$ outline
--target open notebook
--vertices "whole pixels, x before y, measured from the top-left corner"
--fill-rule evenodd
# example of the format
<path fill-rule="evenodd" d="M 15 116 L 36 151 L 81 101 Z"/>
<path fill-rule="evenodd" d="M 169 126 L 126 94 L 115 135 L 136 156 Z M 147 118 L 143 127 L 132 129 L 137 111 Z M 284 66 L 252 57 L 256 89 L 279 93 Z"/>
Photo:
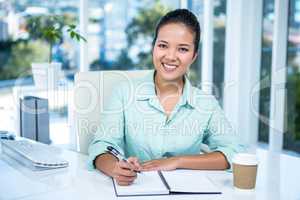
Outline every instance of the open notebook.
<path fill-rule="evenodd" d="M 123 196 L 158 195 L 181 194 L 221 194 L 221 190 L 212 182 L 207 177 L 203 172 L 195 170 L 177 170 L 173 171 L 159 171 L 143 172 L 140 174 L 138 174 L 138 177 L 132 185 L 128 186 L 119 186 L 113 178 L 113 181 L 116 196 Z"/>

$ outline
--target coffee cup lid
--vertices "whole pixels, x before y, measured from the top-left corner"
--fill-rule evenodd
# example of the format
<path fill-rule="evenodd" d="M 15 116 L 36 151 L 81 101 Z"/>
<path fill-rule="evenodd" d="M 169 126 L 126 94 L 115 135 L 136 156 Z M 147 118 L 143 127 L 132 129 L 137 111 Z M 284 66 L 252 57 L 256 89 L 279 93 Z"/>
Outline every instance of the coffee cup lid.
<path fill-rule="evenodd" d="M 239 153 L 235 155 L 232 161 L 234 161 L 232 162 L 236 164 L 247 165 L 256 165 L 258 164 L 258 160 L 255 154 L 243 153 Z"/>

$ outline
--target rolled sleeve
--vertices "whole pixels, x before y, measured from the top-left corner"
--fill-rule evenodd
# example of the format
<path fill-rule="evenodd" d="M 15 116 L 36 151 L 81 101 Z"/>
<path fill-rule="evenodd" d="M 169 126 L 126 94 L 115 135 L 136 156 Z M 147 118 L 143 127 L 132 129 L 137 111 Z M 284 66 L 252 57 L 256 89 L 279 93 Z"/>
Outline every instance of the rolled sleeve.
<path fill-rule="evenodd" d="M 95 135 L 94 139 L 91 143 L 88 150 L 89 155 L 87 163 L 89 171 L 95 169 L 94 161 L 98 155 L 105 153 L 108 146 L 112 146 L 118 150 L 122 153 L 124 153 L 123 148 L 124 150 L 124 120 L 123 107 L 122 92 L 119 87 L 118 89 L 113 89 L 111 97 L 108 104 L 105 108 L 100 114 L 100 125 Z"/>
<path fill-rule="evenodd" d="M 225 116 L 224 112 L 223 111 L 216 100 L 215 99 L 212 101 L 214 105 L 214 108 L 209 121 L 206 132 L 207 135 L 205 136 L 206 140 L 205 143 L 207 143 L 211 151 L 218 151 L 224 154 L 230 166 L 228 170 L 231 171 L 232 165 L 232 159 L 236 153 L 242 152 L 245 151 L 245 147 L 241 142 L 240 138 L 238 136 L 230 123 Z"/>

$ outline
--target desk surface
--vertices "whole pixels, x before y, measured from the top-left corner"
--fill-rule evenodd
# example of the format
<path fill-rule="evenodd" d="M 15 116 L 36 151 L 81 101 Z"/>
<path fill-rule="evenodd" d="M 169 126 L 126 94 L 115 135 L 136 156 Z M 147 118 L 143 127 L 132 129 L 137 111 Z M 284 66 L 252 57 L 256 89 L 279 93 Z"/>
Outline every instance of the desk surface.
<path fill-rule="evenodd" d="M 88 171 L 85 164 L 87 156 L 79 153 L 66 150 L 61 150 L 62 156 L 70 162 L 69 168 L 43 171 L 33 171 L 20 165 L 20 164 L 0 153 L 0 200 L 14 200 L 18 199 L 27 200 L 51 200 L 55 199 L 74 200 L 93 200 L 106 199 L 104 200 L 116 199 L 112 185 L 112 180 L 100 172 L 96 171 Z M 243 199 L 256 200 L 254 199 L 269 200 L 275 200 L 279 199 L 286 200 L 300 200 L 300 158 L 287 155 L 277 154 L 273 154 L 258 148 L 257 153 L 260 161 L 256 190 L 253 192 L 241 192 L 232 188 L 232 174 L 224 171 L 207 171 L 208 176 L 218 185 L 222 188 L 223 194 L 219 195 L 184 195 L 136 197 L 119 197 L 122 199 L 147 199 L 151 200 L 156 199 L 189 199 L 214 200 L 218 199 L 231 200 L 235 199 L 239 200 Z"/>

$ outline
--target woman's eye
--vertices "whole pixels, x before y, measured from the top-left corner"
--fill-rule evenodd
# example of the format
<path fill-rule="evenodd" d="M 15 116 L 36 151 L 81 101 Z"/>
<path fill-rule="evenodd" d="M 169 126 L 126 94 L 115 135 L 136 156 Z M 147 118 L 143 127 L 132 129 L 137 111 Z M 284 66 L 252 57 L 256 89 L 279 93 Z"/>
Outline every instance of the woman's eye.
<path fill-rule="evenodd" d="M 185 53 L 183 52 L 187 52 L 190 51 L 186 48 L 179 48 L 179 51 Z"/>
<path fill-rule="evenodd" d="M 164 44 L 158 44 L 158 47 L 161 48 L 166 48 L 168 46 Z"/>

